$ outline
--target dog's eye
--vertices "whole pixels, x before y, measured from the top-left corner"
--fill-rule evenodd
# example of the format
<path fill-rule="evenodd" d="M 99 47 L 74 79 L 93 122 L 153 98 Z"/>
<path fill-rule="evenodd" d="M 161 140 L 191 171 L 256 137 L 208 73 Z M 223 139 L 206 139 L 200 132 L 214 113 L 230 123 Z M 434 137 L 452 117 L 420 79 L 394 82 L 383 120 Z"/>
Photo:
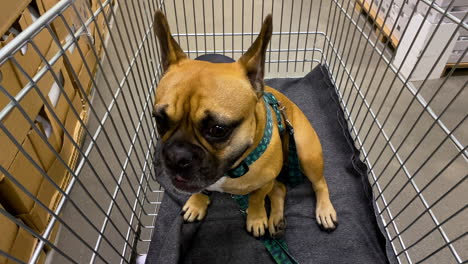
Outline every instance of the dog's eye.
<path fill-rule="evenodd" d="M 165 133 L 168 128 L 169 124 L 169 120 L 166 114 L 164 113 L 158 113 L 153 115 L 156 121 L 156 126 L 159 134 L 162 135 Z"/>
<path fill-rule="evenodd" d="M 214 125 L 216 126 L 211 127 L 208 132 L 209 136 L 215 138 L 221 138 L 227 135 L 228 129 L 225 127 L 218 125 Z"/>

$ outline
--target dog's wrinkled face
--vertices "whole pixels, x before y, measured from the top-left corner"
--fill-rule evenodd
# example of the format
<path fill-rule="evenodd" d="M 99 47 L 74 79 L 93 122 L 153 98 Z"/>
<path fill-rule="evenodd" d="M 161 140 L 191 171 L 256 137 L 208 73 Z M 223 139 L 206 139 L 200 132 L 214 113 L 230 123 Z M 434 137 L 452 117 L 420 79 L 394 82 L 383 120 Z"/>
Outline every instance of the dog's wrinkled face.
<path fill-rule="evenodd" d="M 216 64 L 203 61 L 189 60 L 171 36 L 167 22 L 161 12 L 157 12 L 155 19 L 155 30 L 160 42 L 162 62 L 165 73 L 158 86 L 156 96 L 153 113 L 162 143 L 162 155 L 158 157 L 160 163 L 176 188 L 182 191 L 192 193 L 201 191 L 215 182 L 240 159 L 253 144 L 257 129 L 255 110 L 258 105 L 263 88 L 263 73 L 264 55 L 268 41 L 271 35 L 271 19 L 262 26 L 262 33 L 248 52 L 238 61 L 234 63 L 220 63 Z"/>
<path fill-rule="evenodd" d="M 174 184 L 178 189 L 190 192 L 199 191 L 212 184 L 224 174 L 242 155 L 252 145 L 256 129 L 254 110 L 258 100 L 248 81 L 242 74 L 242 69 L 236 64 L 216 64 L 200 61 L 187 60 L 176 67 L 171 67 L 159 84 L 157 92 L 154 113 L 163 144 L 162 157 L 162 165 L 171 177 Z"/>

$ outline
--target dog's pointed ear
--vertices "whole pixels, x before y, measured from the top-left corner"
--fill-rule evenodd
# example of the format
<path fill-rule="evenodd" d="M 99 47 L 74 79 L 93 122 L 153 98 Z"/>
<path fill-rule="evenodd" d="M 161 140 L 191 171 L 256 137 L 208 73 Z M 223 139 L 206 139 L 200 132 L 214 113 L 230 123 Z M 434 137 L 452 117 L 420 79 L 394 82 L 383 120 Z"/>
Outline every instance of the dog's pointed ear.
<path fill-rule="evenodd" d="M 238 61 L 246 70 L 247 76 L 251 83 L 255 91 L 259 97 L 263 95 L 264 85 L 263 78 L 264 80 L 265 64 L 266 50 L 272 35 L 272 17 L 270 13 L 264 20 L 260 34 L 252 45 L 248 50 Z"/>
<path fill-rule="evenodd" d="M 168 69 L 170 65 L 180 62 L 181 60 L 188 59 L 186 55 L 174 39 L 171 34 L 167 20 L 165 16 L 161 11 L 157 10 L 155 14 L 154 23 L 154 30 L 159 42 L 161 50 L 161 58 L 162 68 L 164 72 Z"/>

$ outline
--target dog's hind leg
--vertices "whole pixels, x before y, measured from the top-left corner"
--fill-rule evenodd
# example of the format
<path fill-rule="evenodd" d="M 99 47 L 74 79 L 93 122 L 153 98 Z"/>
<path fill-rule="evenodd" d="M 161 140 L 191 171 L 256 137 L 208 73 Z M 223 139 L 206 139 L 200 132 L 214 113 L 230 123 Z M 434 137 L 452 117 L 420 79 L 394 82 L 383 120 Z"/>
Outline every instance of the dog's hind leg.
<path fill-rule="evenodd" d="M 249 203 L 247 213 L 247 225 L 246 227 L 248 232 L 252 233 L 255 237 L 259 237 L 265 235 L 265 231 L 268 227 L 268 220 L 266 211 L 265 206 L 265 200 L 266 196 L 272 189 L 274 185 L 274 181 L 271 181 L 259 189 L 252 192 L 249 197 Z"/>
<path fill-rule="evenodd" d="M 282 183 L 276 180 L 275 179 L 273 189 L 267 194 L 270 200 L 271 208 L 270 215 L 268 221 L 268 226 L 269 232 L 271 237 L 276 238 L 281 237 L 284 233 L 285 228 L 284 211 L 284 205 L 286 193 L 286 186 Z"/>
<path fill-rule="evenodd" d="M 293 112 L 293 126 L 299 128 L 294 130 L 294 135 L 299 159 L 301 167 L 304 173 L 311 182 L 316 195 L 316 218 L 317 222 L 321 228 L 327 231 L 331 231 L 335 229 L 337 225 L 337 214 L 330 200 L 328 187 L 325 179 L 323 173 L 324 164 L 321 145 L 318 136 L 308 120 L 299 108 L 295 108 Z"/>

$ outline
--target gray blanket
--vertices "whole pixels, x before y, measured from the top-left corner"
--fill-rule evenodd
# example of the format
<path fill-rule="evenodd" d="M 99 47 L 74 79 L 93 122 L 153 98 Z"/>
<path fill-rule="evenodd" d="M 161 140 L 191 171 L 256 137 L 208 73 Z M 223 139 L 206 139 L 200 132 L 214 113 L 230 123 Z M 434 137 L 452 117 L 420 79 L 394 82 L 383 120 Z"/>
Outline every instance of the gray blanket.
<path fill-rule="evenodd" d="M 293 256 L 301 263 L 397 263 L 394 256 L 375 216 L 371 191 L 367 178 L 367 167 L 357 159 L 359 154 L 351 142 L 344 118 L 333 86 L 329 80 L 326 68 L 319 66 L 303 78 L 267 80 L 268 85 L 281 91 L 299 106 L 309 119 L 320 137 L 323 148 L 325 163 L 325 176 L 329 186 L 331 198 L 338 215 L 339 226 L 333 233 L 322 232 L 315 222 L 315 196 L 308 181 L 297 187 L 288 190 L 285 207 L 286 228 L 285 239 Z M 155 225 L 155 230 L 147 257 L 146 264 L 161 263 L 168 264 L 179 263 L 274 263 L 261 242 L 253 237 L 245 231 L 245 220 L 236 203 L 228 194 L 213 193 L 211 197 L 212 203 L 209 208 L 207 217 L 199 223 L 184 223 L 181 214 L 181 207 L 188 197 L 178 194 L 168 181 L 167 177 L 160 172 L 156 163 L 156 178 L 166 190 Z"/>

